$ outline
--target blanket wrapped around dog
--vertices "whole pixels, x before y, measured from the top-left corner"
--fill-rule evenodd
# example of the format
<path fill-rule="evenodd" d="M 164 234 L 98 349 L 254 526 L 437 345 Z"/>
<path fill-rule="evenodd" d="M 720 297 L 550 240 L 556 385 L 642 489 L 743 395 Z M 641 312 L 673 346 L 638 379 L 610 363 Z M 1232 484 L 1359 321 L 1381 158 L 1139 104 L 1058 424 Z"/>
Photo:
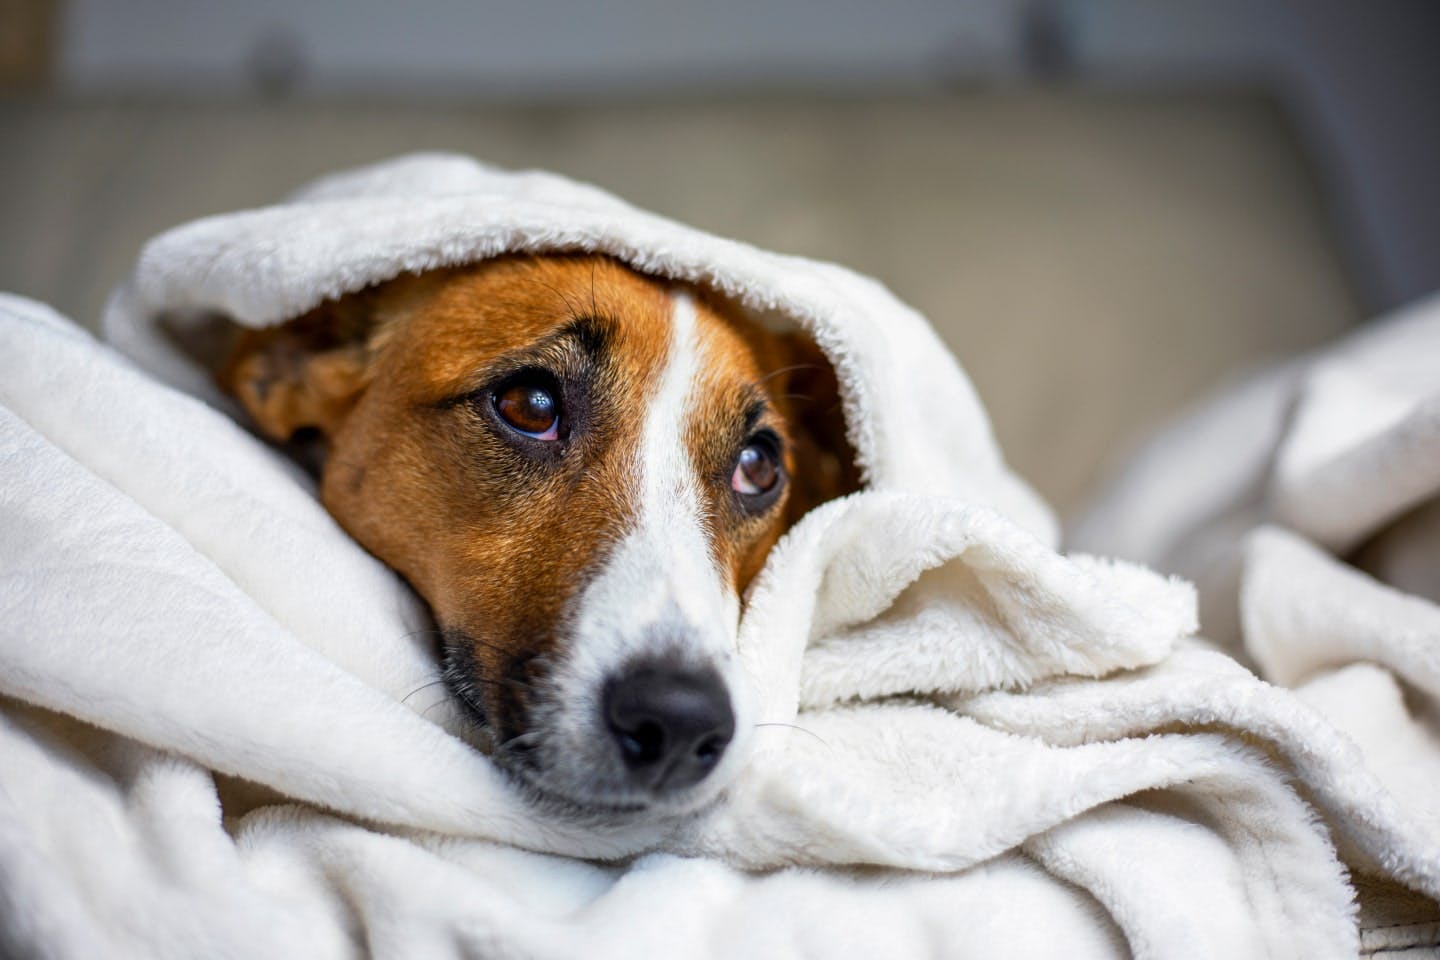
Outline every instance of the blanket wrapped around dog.
<path fill-rule="evenodd" d="M 156 238 L 106 312 L 106 347 L 36 303 L 0 299 L 0 954 L 27 956 L 708 956 L 1347 957 L 1359 953 L 1352 870 L 1440 899 L 1436 777 L 1397 778 L 1314 708 L 1197 640 L 1192 588 L 1126 563 L 1058 553 L 1049 511 L 1003 464 L 970 383 L 922 319 L 873 282 L 844 270 L 709 237 L 553 175 L 494 171 L 464 158 L 425 154 L 325 179 L 278 206 L 205 219 Z M 329 518 L 306 475 L 237 424 L 232 407 L 176 344 L 209 317 L 259 328 L 396 275 L 513 252 L 606 252 L 649 274 L 707 286 L 764 321 L 806 329 L 835 367 L 865 489 L 812 511 L 777 546 L 755 583 L 741 625 L 737 652 L 761 697 L 753 752 L 720 803 L 697 817 L 573 821 L 535 810 L 459 733 L 465 721 L 441 693 L 424 606 Z M 1433 698 L 1434 633 L 1386 666 Z M 1423 632 L 1415 607 L 1376 613 Z"/>

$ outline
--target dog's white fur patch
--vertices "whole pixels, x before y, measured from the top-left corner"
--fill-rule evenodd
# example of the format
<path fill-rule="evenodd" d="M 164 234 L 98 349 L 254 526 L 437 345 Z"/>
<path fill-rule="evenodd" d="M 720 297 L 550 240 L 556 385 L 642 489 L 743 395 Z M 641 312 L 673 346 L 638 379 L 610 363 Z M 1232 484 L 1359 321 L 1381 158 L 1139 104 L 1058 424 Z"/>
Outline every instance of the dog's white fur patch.
<path fill-rule="evenodd" d="M 562 769 L 548 770 L 545 784 L 562 793 L 581 796 L 612 786 L 617 794 L 627 790 L 619 773 L 619 758 L 602 714 L 601 695 L 606 680 L 635 659 L 651 655 L 671 657 L 694 667 L 713 666 L 727 684 L 736 720 L 736 735 L 722 760 L 705 780 L 668 803 L 689 807 L 715 796 L 744 752 L 752 711 L 750 693 L 734 656 L 741 603 L 715 561 L 703 521 L 704 500 L 692 457 L 684 442 L 687 417 L 695 402 L 694 377 L 705 360 L 697 331 L 695 304 L 688 294 L 677 292 L 671 298 L 671 337 L 658 387 L 647 408 L 640 443 L 635 454 L 639 510 L 634 526 L 608 556 L 596 578 L 583 590 L 573 611 L 570 651 L 555 673 L 555 699 L 535 721 L 546 726 L 554 760 L 563 758 Z"/>

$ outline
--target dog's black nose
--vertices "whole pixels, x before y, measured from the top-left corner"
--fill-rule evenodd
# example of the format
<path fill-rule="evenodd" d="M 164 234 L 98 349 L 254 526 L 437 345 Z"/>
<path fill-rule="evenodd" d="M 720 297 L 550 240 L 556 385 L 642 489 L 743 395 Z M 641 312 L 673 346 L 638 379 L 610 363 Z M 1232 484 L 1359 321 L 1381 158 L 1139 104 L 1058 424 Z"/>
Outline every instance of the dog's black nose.
<path fill-rule="evenodd" d="M 647 663 L 631 668 L 607 683 L 603 699 L 604 715 L 633 785 L 656 792 L 678 790 L 699 783 L 719 761 L 734 733 L 734 715 L 725 685 L 714 669 L 692 670 Z"/>

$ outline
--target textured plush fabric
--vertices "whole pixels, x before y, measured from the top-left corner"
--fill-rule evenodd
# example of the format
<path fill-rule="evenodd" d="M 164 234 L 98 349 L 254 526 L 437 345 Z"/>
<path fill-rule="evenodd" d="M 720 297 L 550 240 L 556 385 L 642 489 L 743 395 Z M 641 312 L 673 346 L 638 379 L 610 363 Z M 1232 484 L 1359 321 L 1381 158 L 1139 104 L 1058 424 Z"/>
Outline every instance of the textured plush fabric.
<path fill-rule="evenodd" d="M 707 236 L 554 176 L 495 172 L 463 158 L 423 155 L 327 179 L 276 207 L 201 220 L 154 240 L 104 318 L 112 350 L 32 302 L 0 301 L 0 947 L 22 955 L 253 956 L 908 956 L 1346 957 L 1359 950 L 1345 858 L 1437 898 L 1440 860 L 1426 797 L 1382 771 L 1315 709 L 1197 641 L 1192 588 L 1130 564 L 1056 552 L 1050 513 L 1004 465 L 968 380 L 921 319 L 865 277 Z M 866 489 L 812 511 L 778 545 L 752 589 L 736 651 L 758 693 L 761 725 L 721 803 L 696 817 L 572 821 L 533 807 L 460 736 L 463 721 L 438 689 L 423 608 L 403 584 L 338 530 L 302 474 L 236 424 L 201 372 L 156 331 L 217 314 L 258 327 L 403 272 L 519 251 L 606 251 L 649 273 L 715 288 L 766 321 L 806 328 L 835 365 Z"/>
<path fill-rule="evenodd" d="M 1440 834 L 1440 525 L 1440 297 L 1430 297 L 1375 323 L 1345 340 L 1256 377 L 1202 405 L 1151 441 L 1076 530 L 1075 541 L 1086 548 L 1114 551 L 1196 579 L 1207 632 L 1267 680 L 1290 689 L 1359 748 L 1359 762 L 1412 811 L 1407 834 L 1375 847 L 1347 847 L 1347 855 L 1363 872 L 1385 876 L 1394 864 L 1387 850 L 1409 838 L 1433 843 Z M 1365 942 L 1440 949 L 1440 905 L 1391 912 Z M 1385 819 L 1372 814 L 1353 818 L 1350 829 L 1368 829 Z"/>

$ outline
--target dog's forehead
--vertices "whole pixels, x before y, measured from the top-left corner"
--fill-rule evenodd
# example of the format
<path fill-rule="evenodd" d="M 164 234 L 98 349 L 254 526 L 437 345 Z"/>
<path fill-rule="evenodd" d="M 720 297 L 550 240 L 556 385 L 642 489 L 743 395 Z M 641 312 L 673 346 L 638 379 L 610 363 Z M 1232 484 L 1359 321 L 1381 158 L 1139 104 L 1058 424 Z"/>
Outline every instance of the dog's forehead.
<path fill-rule="evenodd" d="M 412 286 L 398 285 L 389 296 L 388 311 L 404 322 L 390 325 L 392 336 L 381 338 L 387 348 L 393 342 L 408 379 L 430 392 L 459 388 L 498 358 L 519 354 L 582 322 L 604 334 L 606 353 L 619 367 L 624 379 L 639 387 L 655 379 L 666 358 L 672 332 L 671 305 L 666 286 L 600 258 L 516 258 L 497 261 L 419 279 Z"/>

